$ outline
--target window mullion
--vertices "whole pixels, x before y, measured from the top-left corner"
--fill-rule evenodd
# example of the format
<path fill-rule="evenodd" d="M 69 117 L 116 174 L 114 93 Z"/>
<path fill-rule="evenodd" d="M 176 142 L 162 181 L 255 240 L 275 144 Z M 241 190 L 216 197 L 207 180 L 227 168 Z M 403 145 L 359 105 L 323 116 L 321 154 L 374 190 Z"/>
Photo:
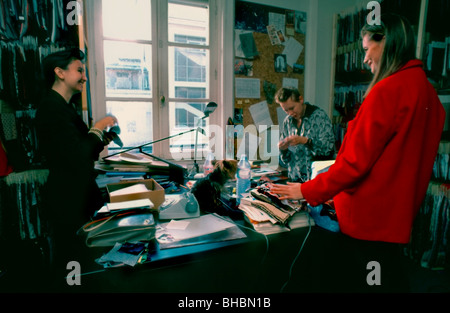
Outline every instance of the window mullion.
<path fill-rule="evenodd" d="M 169 104 L 168 79 L 168 63 L 167 52 L 168 46 L 167 41 L 168 35 L 168 1 L 158 1 L 154 0 L 151 4 L 155 4 L 153 12 L 158 16 L 154 16 L 153 30 L 154 40 L 154 51 L 156 51 L 153 66 L 156 77 L 154 80 L 154 101 L 153 106 L 155 114 L 154 115 L 154 140 L 168 137 L 170 135 L 168 126 L 169 122 L 169 112 L 168 108 Z M 170 145 L 170 140 L 164 140 L 154 145 L 154 153 L 166 159 L 171 159 L 169 143 Z"/>
<path fill-rule="evenodd" d="M 106 105 L 95 105 L 98 103 L 104 103 L 105 91 L 105 76 L 104 71 L 103 44 L 101 28 L 101 19 L 96 18 L 96 12 L 100 17 L 102 14 L 102 8 L 101 1 L 96 1 L 94 2 L 88 2 L 84 4 L 88 7 L 86 11 L 88 15 L 87 19 L 89 22 L 87 30 L 88 30 L 88 55 L 89 77 L 90 91 L 91 89 L 92 114 L 93 122 L 106 115 Z M 107 153 L 106 148 L 102 155 Z M 91 51 L 95 51 L 95 53 L 90 53 Z"/>

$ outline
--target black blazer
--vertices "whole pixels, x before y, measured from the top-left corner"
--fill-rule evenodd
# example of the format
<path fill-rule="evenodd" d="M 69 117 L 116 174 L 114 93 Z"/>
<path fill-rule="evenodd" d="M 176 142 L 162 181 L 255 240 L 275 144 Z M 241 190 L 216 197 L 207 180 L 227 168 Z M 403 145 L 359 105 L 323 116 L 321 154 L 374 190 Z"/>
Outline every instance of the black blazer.
<path fill-rule="evenodd" d="M 99 209 L 103 203 L 100 191 L 95 183 L 96 173 L 94 165 L 104 147 L 103 142 L 94 134 L 89 133 L 88 128 L 73 106 L 65 101 L 63 97 L 54 90 L 50 90 L 37 107 L 36 118 L 36 128 L 39 145 L 39 150 L 43 158 L 43 164 L 50 170 L 48 181 L 48 192 L 45 200 L 48 204 L 50 217 L 62 223 L 69 222 L 79 225 L 92 215 L 93 211 Z"/>

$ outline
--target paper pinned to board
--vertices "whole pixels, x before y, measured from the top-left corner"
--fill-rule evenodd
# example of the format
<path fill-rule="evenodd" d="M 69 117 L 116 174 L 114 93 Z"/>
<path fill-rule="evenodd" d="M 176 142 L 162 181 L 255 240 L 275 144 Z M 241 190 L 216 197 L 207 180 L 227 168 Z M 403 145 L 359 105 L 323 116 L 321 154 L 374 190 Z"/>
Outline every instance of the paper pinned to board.
<path fill-rule="evenodd" d="M 299 89 L 299 83 L 298 79 L 292 78 L 290 78 L 284 77 L 282 81 L 282 87 L 293 88 Z"/>
<path fill-rule="evenodd" d="M 260 79 L 254 78 L 235 78 L 235 88 L 236 98 L 255 98 L 259 99 L 261 97 L 260 86 L 261 82 Z"/>
<path fill-rule="evenodd" d="M 249 110 L 253 119 L 255 125 L 258 126 L 266 126 L 267 128 L 272 126 L 273 124 L 267 102 L 266 100 L 265 100 L 258 103 L 254 104 L 249 107 Z"/>
<path fill-rule="evenodd" d="M 285 48 L 282 53 L 286 55 L 286 59 L 287 63 L 290 67 L 293 67 L 294 63 L 296 63 L 300 55 L 303 50 L 303 45 L 294 38 L 293 37 L 289 37 L 285 44 Z"/>

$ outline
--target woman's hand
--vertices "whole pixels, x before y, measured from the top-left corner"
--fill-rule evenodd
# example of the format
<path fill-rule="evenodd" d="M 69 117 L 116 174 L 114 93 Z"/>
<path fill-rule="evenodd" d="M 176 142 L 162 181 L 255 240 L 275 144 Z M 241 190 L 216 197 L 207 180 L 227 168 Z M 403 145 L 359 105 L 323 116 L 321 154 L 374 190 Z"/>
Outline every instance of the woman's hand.
<path fill-rule="evenodd" d="M 118 122 L 116 117 L 111 115 L 108 115 L 95 123 L 93 127 L 102 131 L 109 127 L 111 127 L 117 124 Z"/>
<path fill-rule="evenodd" d="M 284 150 L 288 149 L 289 145 L 290 145 L 289 142 L 289 137 L 287 137 L 278 143 L 278 147 L 280 150 Z"/>
<path fill-rule="evenodd" d="M 301 144 L 303 145 L 307 143 L 308 142 L 308 138 L 303 136 L 296 135 L 292 135 L 287 137 L 286 138 L 278 143 L 278 146 L 280 150 L 284 150 L 288 148 L 289 146 L 293 146 Z"/>
<path fill-rule="evenodd" d="M 301 191 L 301 183 L 295 183 L 287 182 L 287 185 L 275 184 L 271 184 L 270 187 L 270 191 L 275 194 L 281 195 L 280 200 L 288 199 L 293 200 L 299 200 L 304 198 Z"/>

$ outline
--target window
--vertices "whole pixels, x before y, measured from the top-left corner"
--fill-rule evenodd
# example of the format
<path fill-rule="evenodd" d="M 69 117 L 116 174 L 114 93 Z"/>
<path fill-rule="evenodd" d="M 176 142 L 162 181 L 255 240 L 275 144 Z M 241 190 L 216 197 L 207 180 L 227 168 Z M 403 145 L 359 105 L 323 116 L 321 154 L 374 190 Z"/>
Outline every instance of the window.
<path fill-rule="evenodd" d="M 101 0 L 86 4 L 93 12 L 88 17 L 88 26 L 91 36 L 89 44 L 94 46 L 93 55 L 95 66 L 90 66 L 95 75 L 90 81 L 96 114 L 100 117 L 105 114 L 113 114 L 118 118 L 121 129 L 120 137 L 127 148 L 143 145 L 169 136 L 174 137 L 145 147 L 146 151 L 170 160 L 175 152 L 194 152 L 194 142 L 198 136 L 198 150 L 210 149 L 208 137 L 196 131 L 198 127 L 207 128 L 212 122 L 211 117 L 204 119 L 203 111 L 209 101 L 218 102 L 217 98 L 221 79 L 217 76 L 220 61 L 214 52 L 220 49 L 216 36 L 211 36 L 211 31 L 218 32 L 220 19 L 210 17 L 218 12 L 215 7 L 217 0 L 134 0 L 130 1 L 116 0 Z M 112 143 L 108 146 L 113 154 L 120 148 Z M 212 20 L 216 21 L 216 25 L 210 24 Z M 185 158 L 192 159 L 192 155 Z"/>

